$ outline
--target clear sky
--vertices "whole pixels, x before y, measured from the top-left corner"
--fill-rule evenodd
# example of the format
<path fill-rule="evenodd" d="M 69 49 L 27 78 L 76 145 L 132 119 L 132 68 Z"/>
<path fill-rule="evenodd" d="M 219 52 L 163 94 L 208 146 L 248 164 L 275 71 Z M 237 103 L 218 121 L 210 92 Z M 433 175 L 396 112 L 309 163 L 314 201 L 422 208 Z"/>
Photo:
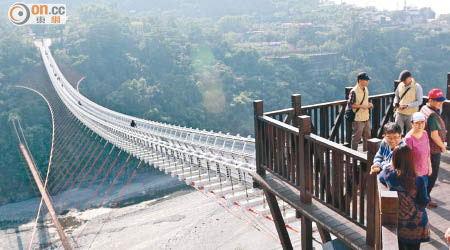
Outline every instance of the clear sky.
<path fill-rule="evenodd" d="M 354 4 L 358 6 L 374 6 L 381 10 L 398 10 L 403 9 L 405 0 L 331 0 L 337 3 L 341 3 L 341 1 L 345 3 Z M 421 8 L 424 7 L 430 7 L 438 14 L 443 14 L 450 13 L 450 0 L 406 0 L 407 6 L 413 6 Z"/>

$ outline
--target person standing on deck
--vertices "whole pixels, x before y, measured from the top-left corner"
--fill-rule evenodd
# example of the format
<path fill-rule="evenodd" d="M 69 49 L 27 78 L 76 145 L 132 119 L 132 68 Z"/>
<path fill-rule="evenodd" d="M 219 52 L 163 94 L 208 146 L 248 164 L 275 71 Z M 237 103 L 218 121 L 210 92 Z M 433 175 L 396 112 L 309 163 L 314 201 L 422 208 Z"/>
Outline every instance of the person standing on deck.
<path fill-rule="evenodd" d="M 350 92 L 347 107 L 352 109 L 355 113 L 355 117 L 352 123 L 353 131 L 352 135 L 351 148 L 357 151 L 357 147 L 362 137 L 363 137 L 363 151 L 367 151 L 367 142 L 371 135 L 370 118 L 370 114 L 368 110 L 373 108 L 373 104 L 369 102 L 369 97 L 368 84 L 370 79 L 366 72 L 360 72 L 357 76 L 357 83 L 354 88 Z"/>
<path fill-rule="evenodd" d="M 421 85 L 415 81 L 411 74 L 408 70 L 403 70 L 399 76 L 400 83 L 395 91 L 394 103 L 396 108 L 395 118 L 395 122 L 400 125 L 402 131 L 402 135 L 408 133 L 411 129 L 411 117 L 414 113 L 419 111 L 419 107 L 423 101 L 423 91 Z"/>
<path fill-rule="evenodd" d="M 425 124 L 426 118 L 423 113 L 417 112 L 412 115 L 411 120 L 412 128 L 407 134 L 405 138 L 405 142 L 410 148 L 413 152 L 415 165 L 415 169 L 417 176 L 421 176 L 424 180 L 426 185 L 428 184 L 428 176 L 432 174 L 432 170 L 430 156 L 430 144 L 428 134 L 425 130 Z"/>
<path fill-rule="evenodd" d="M 427 194 L 426 182 L 423 176 L 416 176 L 415 163 L 412 150 L 406 145 L 402 145 L 394 148 L 392 159 L 392 166 L 386 169 L 385 181 L 388 185 L 391 191 L 397 191 L 399 201 L 397 229 L 398 243 L 399 250 L 411 250 L 420 249 L 420 244 L 430 240 L 430 227 L 427 214 L 426 207 L 429 201 L 429 197 Z"/>
<path fill-rule="evenodd" d="M 400 83 L 395 91 L 394 104 L 397 109 L 394 114 L 395 118 L 395 122 L 402 128 L 402 134 L 408 133 L 411 129 L 411 115 L 418 111 L 419 111 L 419 106 L 422 104 L 423 94 L 422 86 L 418 83 L 412 77 L 411 73 L 407 70 L 403 70 L 400 74 L 398 78 L 400 81 Z"/>
<path fill-rule="evenodd" d="M 426 130 L 430 139 L 430 155 L 431 159 L 432 173 L 430 177 L 429 175 L 427 190 L 429 196 L 435 184 L 438 175 L 440 164 L 441 153 L 446 151 L 446 147 L 444 143 L 447 134 L 446 125 L 439 112 L 445 100 L 446 100 L 441 90 L 439 89 L 432 89 L 428 94 L 429 99 L 428 103 L 421 108 L 421 112 L 425 115 L 427 121 L 425 127 Z M 430 207 L 437 207 L 437 203 L 431 200 L 429 204 Z"/>

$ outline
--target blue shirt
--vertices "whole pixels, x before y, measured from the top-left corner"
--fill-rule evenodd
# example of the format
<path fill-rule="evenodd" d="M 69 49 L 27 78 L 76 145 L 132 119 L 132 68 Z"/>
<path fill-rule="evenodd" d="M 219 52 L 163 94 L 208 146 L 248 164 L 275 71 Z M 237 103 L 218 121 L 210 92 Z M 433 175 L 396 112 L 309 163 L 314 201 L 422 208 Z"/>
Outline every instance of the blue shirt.
<path fill-rule="evenodd" d="M 393 148 L 390 147 L 385 139 L 383 139 L 380 145 L 380 147 L 375 156 L 373 162 L 373 164 L 381 168 L 382 172 L 384 170 L 391 165 L 392 156 Z M 405 141 L 402 139 L 399 145 L 405 145 Z"/>

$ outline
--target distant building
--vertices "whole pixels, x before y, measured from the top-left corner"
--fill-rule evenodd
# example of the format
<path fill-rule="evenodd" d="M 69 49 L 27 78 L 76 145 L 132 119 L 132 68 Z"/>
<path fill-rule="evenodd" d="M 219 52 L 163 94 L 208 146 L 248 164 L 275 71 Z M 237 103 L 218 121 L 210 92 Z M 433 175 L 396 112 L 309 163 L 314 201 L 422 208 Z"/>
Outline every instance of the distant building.
<path fill-rule="evenodd" d="M 281 26 L 286 27 L 299 27 L 312 26 L 312 23 L 311 22 L 301 23 L 292 23 L 288 22 L 286 23 L 282 23 Z"/>

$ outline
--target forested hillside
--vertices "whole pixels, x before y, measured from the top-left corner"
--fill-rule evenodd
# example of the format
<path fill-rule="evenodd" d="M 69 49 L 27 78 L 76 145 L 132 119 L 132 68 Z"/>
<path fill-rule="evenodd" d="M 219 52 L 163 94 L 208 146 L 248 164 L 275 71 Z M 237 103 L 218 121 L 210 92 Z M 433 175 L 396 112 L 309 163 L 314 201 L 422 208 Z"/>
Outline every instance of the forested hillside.
<path fill-rule="evenodd" d="M 423 84 L 425 92 L 434 87 L 445 88 L 446 74 L 450 69 L 450 34 L 448 26 L 434 29 L 421 25 L 402 26 L 369 24 L 365 12 L 374 10 L 352 8 L 348 6 L 319 5 L 317 1 L 244 1 L 230 0 L 222 1 L 172 0 L 168 1 L 122 1 L 110 4 L 80 4 L 87 1 L 72 1 L 68 6 L 69 19 L 66 25 L 15 27 L 4 18 L 0 19 L 0 37 L 0 153 L 0 203 L 26 198 L 33 194 L 17 149 L 17 142 L 8 119 L 13 115 L 21 118 L 33 154 L 42 167 L 46 166 L 50 132 L 49 114 L 44 102 L 31 93 L 9 88 L 25 79 L 31 80 L 42 67 L 37 49 L 32 45 L 32 39 L 24 36 L 32 30 L 35 35 L 53 38 L 52 51 L 60 64 L 86 77 L 79 87 L 81 92 L 98 103 L 114 110 L 147 119 L 185 126 L 244 135 L 252 134 L 252 100 L 263 99 L 267 110 L 289 107 L 291 94 L 300 92 L 304 104 L 343 99 L 345 86 L 352 86 L 357 72 L 366 70 L 372 78 L 369 88 L 372 94 L 392 91 L 394 81 L 402 69 L 410 69 L 417 81 Z M 382 13 L 394 19 L 402 14 L 397 12 Z M 424 10 L 423 15 L 435 14 Z"/>

